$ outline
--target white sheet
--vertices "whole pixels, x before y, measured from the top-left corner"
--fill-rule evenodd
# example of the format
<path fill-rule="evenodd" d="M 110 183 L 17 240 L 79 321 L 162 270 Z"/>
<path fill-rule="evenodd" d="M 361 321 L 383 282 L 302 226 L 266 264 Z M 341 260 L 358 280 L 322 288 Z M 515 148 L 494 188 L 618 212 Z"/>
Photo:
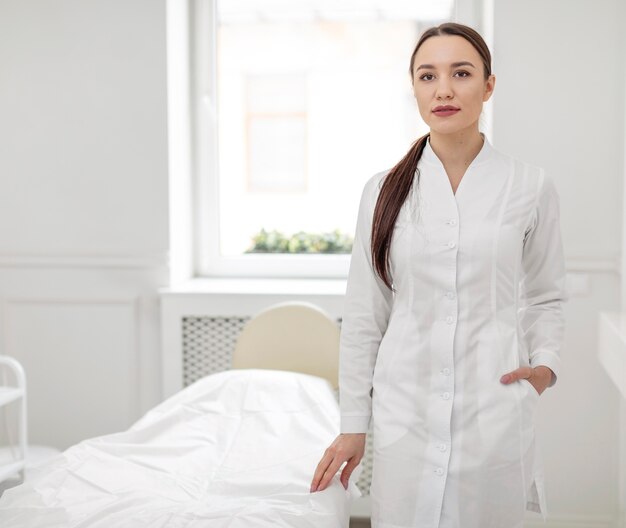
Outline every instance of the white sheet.
<path fill-rule="evenodd" d="M 310 494 L 309 488 L 315 468 L 325 449 L 339 432 L 339 410 L 330 384 L 321 378 L 288 372 L 260 370 L 232 370 L 203 378 L 154 408 L 125 432 L 90 439 L 73 446 L 57 457 L 35 469 L 26 483 L 6 491 L 0 499 L 0 525 L 15 528 L 71 527 L 118 528 L 156 527 L 179 528 L 261 528 L 266 527 L 317 528 L 348 527 L 350 497 L 361 495 L 354 482 L 358 476 L 355 470 L 347 492 L 336 475 L 327 490 Z"/>

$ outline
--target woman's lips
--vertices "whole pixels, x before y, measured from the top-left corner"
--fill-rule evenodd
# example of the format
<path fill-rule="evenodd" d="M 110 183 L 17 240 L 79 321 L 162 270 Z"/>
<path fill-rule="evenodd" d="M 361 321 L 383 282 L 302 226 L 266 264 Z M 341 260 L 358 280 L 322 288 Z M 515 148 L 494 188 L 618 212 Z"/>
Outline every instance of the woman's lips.
<path fill-rule="evenodd" d="M 443 117 L 453 115 L 457 113 L 460 109 L 453 110 L 451 109 L 449 110 L 445 110 L 433 111 L 433 112 L 435 115 Z"/>

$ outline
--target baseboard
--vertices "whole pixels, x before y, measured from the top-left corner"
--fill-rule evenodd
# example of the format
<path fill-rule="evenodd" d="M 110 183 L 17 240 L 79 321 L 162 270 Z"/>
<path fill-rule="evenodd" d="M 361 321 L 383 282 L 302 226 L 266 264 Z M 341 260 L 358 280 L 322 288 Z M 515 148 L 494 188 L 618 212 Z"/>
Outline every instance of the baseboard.
<path fill-rule="evenodd" d="M 625 528 L 620 525 L 618 520 L 609 516 L 550 516 L 544 523 L 541 518 L 525 520 L 524 528 Z"/>

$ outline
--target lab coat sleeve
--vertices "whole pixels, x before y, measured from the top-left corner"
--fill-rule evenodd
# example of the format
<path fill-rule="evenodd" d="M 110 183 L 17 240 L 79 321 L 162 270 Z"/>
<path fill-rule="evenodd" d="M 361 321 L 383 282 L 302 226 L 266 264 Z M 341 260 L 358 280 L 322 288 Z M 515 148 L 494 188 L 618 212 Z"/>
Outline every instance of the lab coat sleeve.
<path fill-rule="evenodd" d="M 393 299 L 393 293 L 374 272 L 370 250 L 371 246 L 370 242 L 372 219 L 380 178 L 376 175 L 365 184 L 361 196 L 344 301 L 340 338 L 339 380 L 340 396 L 340 433 L 367 433 L 370 424 L 372 403 L 371 391 L 374 367 L 379 346 L 387 327 Z"/>
<path fill-rule="evenodd" d="M 569 294 L 566 288 L 566 273 L 560 227 L 560 210 L 559 197 L 552 179 L 542 170 L 530 225 L 525 234 L 522 261 L 522 273 L 520 287 L 520 305 L 518 314 L 523 338 L 527 346 L 531 368 L 544 364 L 554 372 L 549 387 L 555 385 L 561 366 L 561 351 L 565 329 L 564 303 L 569 300 Z"/>

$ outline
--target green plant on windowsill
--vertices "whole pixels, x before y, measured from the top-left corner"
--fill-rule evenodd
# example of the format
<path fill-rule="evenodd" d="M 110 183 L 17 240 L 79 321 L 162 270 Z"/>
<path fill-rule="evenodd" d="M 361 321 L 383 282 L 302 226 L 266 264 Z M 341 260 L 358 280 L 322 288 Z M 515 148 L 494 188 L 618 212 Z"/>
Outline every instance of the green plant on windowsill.
<path fill-rule="evenodd" d="M 288 237 L 278 230 L 267 231 L 261 228 L 260 232 L 252 237 L 252 246 L 246 250 L 245 253 L 325 253 L 340 254 L 351 253 L 353 241 L 353 238 L 348 235 L 342 233 L 337 228 L 333 231 L 319 234 L 300 231 Z"/>

